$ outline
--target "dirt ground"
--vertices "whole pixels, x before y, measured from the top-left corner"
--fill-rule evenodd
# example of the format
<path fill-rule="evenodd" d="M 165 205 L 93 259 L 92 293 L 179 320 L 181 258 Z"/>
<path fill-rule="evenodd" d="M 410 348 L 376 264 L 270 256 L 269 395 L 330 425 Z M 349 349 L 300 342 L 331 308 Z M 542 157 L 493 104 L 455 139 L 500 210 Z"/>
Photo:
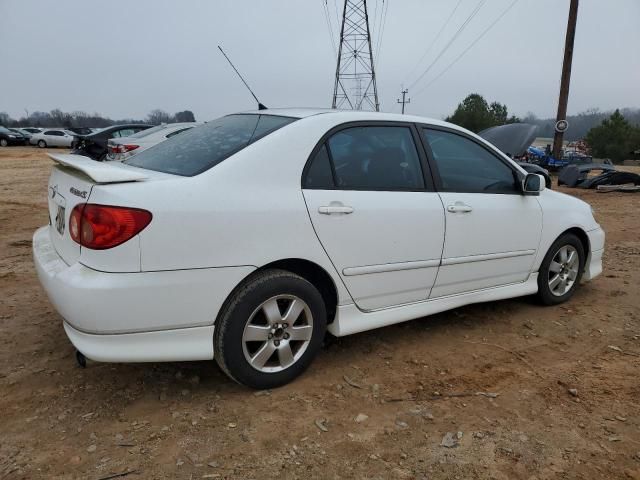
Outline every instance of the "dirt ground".
<path fill-rule="evenodd" d="M 592 204 L 608 236 L 604 275 L 581 287 L 569 304 L 544 308 L 527 298 L 469 306 L 428 318 L 339 339 L 325 347 L 305 376 L 285 387 L 267 392 L 252 392 L 228 380 L 214 362 L 127 365 L 90 363 L 85 370 L 78 367 L 59 318 L 37 281 L 31 257 L 31 237 L 36 227 L 47 223 L 46 184 L 51 164 L 42 150 L 15 147 L 0 150 L 0 479 L 78 478 L 105 479 L 116 473 L 129 478 L 265 478 L 474 479 L 640 478 L 640 194 L 563 190 Z M 447 433 L 450 447 L 440 445 Z"/>

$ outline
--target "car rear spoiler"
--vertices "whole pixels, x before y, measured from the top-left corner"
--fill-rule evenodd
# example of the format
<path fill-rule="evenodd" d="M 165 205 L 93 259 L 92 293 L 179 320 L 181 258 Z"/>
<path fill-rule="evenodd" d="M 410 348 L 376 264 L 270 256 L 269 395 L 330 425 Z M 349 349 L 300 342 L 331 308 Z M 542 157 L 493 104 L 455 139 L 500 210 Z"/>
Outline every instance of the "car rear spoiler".
<path fill-rule="evenodd" d="M 99 184 L 119 183 L 145 180 L 147 176 L 140 172 L 128 169 L 119 164 L 99 162 L 85 156 L 73 154 L 64 154 L 48 153 L 49 157 L 55 162 L 64 166 L 80 171 L 91 178 L 94 181 Z"/>

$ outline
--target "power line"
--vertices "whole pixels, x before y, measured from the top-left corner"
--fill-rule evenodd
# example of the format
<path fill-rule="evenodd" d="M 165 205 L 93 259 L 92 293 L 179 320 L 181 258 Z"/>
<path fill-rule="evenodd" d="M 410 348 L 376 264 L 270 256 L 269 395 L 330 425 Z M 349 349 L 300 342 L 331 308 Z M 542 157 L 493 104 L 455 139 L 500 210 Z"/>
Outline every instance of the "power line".
<path fill-rule="evenodd" d="M 374 0 L 374 13 L 373 13 L 371 25 L 373 25 L 372 31 L 372 35 L 378 34 L 377 33 L 377 25 L 376 27 L 377 21 L 377 16 L 378 4 L 378 0 Z"/>
<path fill-rule="evenodd" d="M 327 3 L 327 0 L 321 0 L 322 5 L 323 7 L 323 11 L 328 29 L 329 34 L 331 43 L 336 58 L 338 54 L 336 45 L 331 21 Z"/>
<path fill-rule="evenodd" d="M 486 28 L 474 41 L 439 74 L 415 94 L 419 95 L 436 81 L 440 78 L 462 58 L 468 51 L 472 49 L 475 44 L 480 40 L 503 18 L 520 0 L 513 0 L 511 4 Z"/>
<path fill-rule="evenodd" d="M 486 2 L 488 0 L 481 0 L 475 8 L 469 15 L 453 36 L 436 57 L 423 72 L 408 88 L 410 89 L 418 83 L 433 67 L 455 41 L 458 37 L 464 30 L 479 11 Z"/>
<path fill-rule="evenodd" d="M 334 6 L 336 18 L 337 25 L 336 29 L 339 29 L 341 25 L 341 23 L 339 11 L 337 3 L 337 0 L 334 0 Z"/>
<path fill-rule="evenodd" d="M 379 61 L 383 38 L 387 15 L 388 10 L 389 0 L 382 0 L 381 16 L 380 21 L 380 28 L 377 45 L 375 51 L 375 62 L 377 65 Z"/>
<path fill-rule="evenodd" d="M 446 20 L 429 46 L 425 51 L 419 60 L 410 72 L 405 78 L 405 82 L 409 80 L 409 79 L 427 56 L 433 48 L 439 39 L 443 32 L 450 22 L 463 0 L 458 0 L 458 1 L 448 18 Z"/>

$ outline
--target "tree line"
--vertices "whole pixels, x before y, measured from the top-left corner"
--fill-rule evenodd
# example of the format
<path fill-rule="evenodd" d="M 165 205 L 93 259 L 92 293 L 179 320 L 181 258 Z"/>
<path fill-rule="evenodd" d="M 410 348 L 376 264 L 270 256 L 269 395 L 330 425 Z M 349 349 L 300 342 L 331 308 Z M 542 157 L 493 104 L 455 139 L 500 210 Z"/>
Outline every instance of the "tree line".
<path fill-rule="evenodd" d="M 55 109 L 48 112 L 36 111 L 29 114 L 18 119 L 13 118 L 5 112 L 0 112 L 0 126 L 9 127 L 61 127 L 65 128 L 78 127 L 101 128 L 119 124 L 134 123 L 143 123 L 157 125 L 164 123 L 191 122 L 195 122 L 195 117 L 192 111 L 186 110 L 170 114 L 164 110 L 158 109 L 153 110 L 143 119 L 123 118 L 125 119 L 112 119 L 96 113 L 91 114 L 82 111 L 64 112 L 59 109 Z"/>

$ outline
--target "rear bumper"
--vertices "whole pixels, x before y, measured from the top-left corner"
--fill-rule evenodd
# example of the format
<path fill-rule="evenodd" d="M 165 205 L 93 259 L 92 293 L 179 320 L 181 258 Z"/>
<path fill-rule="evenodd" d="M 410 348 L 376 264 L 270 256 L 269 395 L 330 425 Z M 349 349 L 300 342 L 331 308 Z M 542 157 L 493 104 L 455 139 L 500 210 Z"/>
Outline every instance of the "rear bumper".
<path fill-rule="evenodd" d="M 178 351 L 196 341 L 190 336 L 207 335 L 206 340 L 212 349 L 212 338 L 207 328 L 213 331 L 213 323 L 224 301 L 239 282 L 255 269 L 249 266 L 134 273 L 109 273 L 97 271 L 78 263 L 68 266 L 55 250 L 49 236 L 49 227 L 43 227 L 35 232 L 33 239 L 33 253 L 36 270 L 41 283 L 53 305 L 65 321 L 65 329 L 73 343 L 88 357 L 114 361 L 129 358 L 114 347 L 109 349 L 114 356 L 100 356 L 92 347 L 101 341 L 108 345 L 114 345 L 120 342 L 124 345 L 137 345 L 145 352 L 147 339 L 157 340 L 160 347 L 159 357 L 140 352 L 141 357 L 149 360 L 200 359 L 204 354 L 203 346 L 194 347 L 193 355 L 187 357 Z M 174 340 L 178 342 L 185 341 L 185 345 L 174 345 L 178 352 L 171 351 L 168 345 Z M 213 355 L 207 350 L 208 359 Z"/>
<path fill-rule="evenodd" d="M 64 321 L 64 329 L 73 346 L 90 360 L 105 362 L 151 362 L 208 360 L 213 358 L 213 340 L 214 326 L 209 326 L 159 331 L 124 334 L 101 335 L 85 333 L 74 328 L 68 323 Z"/>
<path fill-rule="evenodd" d="M 585 281 L 591 280 L 601 274 L 603 270 L 602 261 L 602 257 L 604 252 L 605 238 L 605 233 L 602 228 L 598 228 L 587 232 L 589 238 L 590 250 L 586 263 L 582 279 Z"/>

